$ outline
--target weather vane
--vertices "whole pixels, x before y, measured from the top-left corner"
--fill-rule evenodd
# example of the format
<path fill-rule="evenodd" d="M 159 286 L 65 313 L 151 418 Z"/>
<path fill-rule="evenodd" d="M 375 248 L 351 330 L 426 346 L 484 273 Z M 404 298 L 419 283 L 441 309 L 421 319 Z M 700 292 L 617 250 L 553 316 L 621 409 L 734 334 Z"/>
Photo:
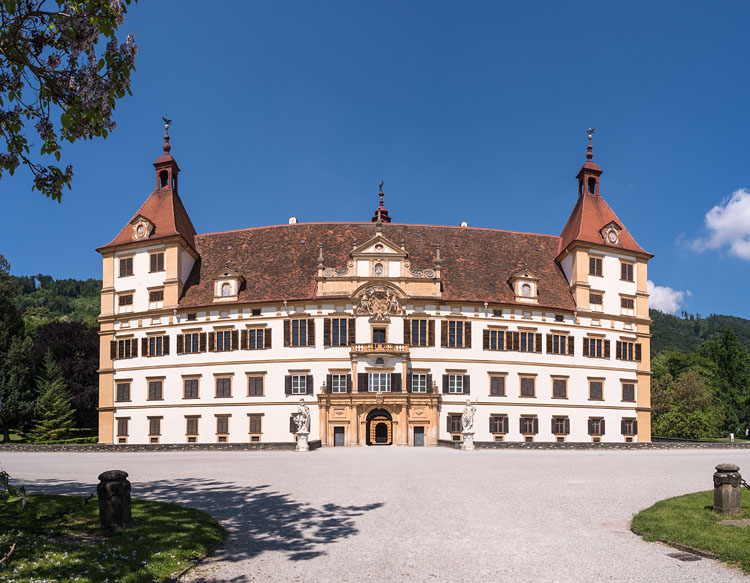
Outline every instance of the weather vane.
<path fill-rule="evenodd" d="M 169 129 L 169 127 L 172 123 L 172 120 L 166 117 L 162 117 L 163 122 L 164 120 L 165 125 L 165 129 Z"/>
<path fill-rule="evenodd" d="M 588 135 L 588 139 L 591 140 L 596 130 L 594 129 L 596 128 L 589 128 L 585 131 Z"/>
<path fill-rule="evenodd" d="M 379 185 L 379 192 L 383 193 L 382 192 L 383 186 L 384 185 L 384 181 L 382 179 Z"/>

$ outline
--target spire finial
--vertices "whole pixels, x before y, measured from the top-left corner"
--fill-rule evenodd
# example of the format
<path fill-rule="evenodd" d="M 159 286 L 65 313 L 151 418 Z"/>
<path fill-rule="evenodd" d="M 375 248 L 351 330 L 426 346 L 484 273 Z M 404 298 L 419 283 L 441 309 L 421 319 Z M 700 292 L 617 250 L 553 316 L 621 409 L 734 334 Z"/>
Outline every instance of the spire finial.
<path fill-rule="evenodd" d="M 585 131 L 588 135 L 589 144 L 588 145 L 586 157 L 588 161 L 593 159 L 592 143 L 592 139 L 595 132 L 595 128 L 589 128 Z"/>
<path fill-rule="evenodd" d="M 383 206 L 383 199 L 384 195 L 383 190 L 384 181 L 382 179 L 379 185 L 379 196 L 380 202 L 379 206 L 382 210 Z"/>
<path fill-rule="evenodd" d="M 168 132 L 169 128 L 172 123 L 172 120 L 166 117 L 161 117 L 165 124 L 164 128 L 165 128 L 164 144 L 163 147 L 164 152 L 168 154 L 171 150 L 170 139 Z"/>
<path fill-rule="evenodd" d="M 372 222 L 389 223 L 391 222 L 388 211 L 384 206 L 384 197 L 383 188 L 384 182 L 382 179 L 379 185 L 379 205 L 375 212 L 374 216 L 372 218 Z"/>

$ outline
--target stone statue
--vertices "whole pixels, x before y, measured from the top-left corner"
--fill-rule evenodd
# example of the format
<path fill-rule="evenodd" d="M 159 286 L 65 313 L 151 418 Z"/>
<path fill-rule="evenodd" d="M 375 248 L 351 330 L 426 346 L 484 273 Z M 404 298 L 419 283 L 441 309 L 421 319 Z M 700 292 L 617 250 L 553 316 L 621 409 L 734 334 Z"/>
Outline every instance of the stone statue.
<path fill-rule="evenodd" d="M 462 432 L 468 432 L 473 429 L 474 417 L 476 411 L 476 407 L 471 404 L 471 400 L 467 397 L 466 405 L 464 408 L 462 416 Z"/>
<path fill-rule="evenodd" d="M 399 304 L 398 300 L 392 291 L 382 286 L 367 288 L 356 309 L 356 313 L 360 315 L 370 315 L 372 321 L 382 321 L 386 322 L 390 320 L 390 315 L 397 315 L 402 313 L 402 309 Z"/>
<path fill-rule="evenodd" d="M 300 399 L 300 401 L 295 419 L 296 424 L 298 433 L 305 432 L 309 433 L 310 429 L 310 411 L 308 406 L 304 403 L 304 399 Z"/>

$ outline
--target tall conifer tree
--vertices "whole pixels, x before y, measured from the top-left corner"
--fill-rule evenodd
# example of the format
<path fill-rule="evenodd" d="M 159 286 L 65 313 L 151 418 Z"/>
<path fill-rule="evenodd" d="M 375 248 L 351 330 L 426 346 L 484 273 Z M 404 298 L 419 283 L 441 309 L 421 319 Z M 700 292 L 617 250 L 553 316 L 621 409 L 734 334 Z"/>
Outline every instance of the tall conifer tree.
<path fill-rule="evenodd" d="M 73 418 L 75 411 L 71 406 L 62 374 L 52 355 L 48 351 L 43 364 L 43 369 L 38 381 L 39 397 L 36 404 L 34 424 L 29 436 L 34 442 L 59 440 L 64 438 L 73 426 Z"/>

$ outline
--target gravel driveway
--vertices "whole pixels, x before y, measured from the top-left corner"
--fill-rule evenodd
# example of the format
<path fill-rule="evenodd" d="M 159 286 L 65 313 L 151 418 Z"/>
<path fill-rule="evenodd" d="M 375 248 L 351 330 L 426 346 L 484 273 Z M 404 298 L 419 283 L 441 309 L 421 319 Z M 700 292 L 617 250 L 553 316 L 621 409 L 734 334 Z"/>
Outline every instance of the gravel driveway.
<path fill-rule="evenodd" d="M 713 468 L 719 462 L 737 463 L 750 477 L 750 451 L 728 450 L 554 451 L 499 450 L 467 452 L 441 448 L 327 448 L 304 454 L 285 452 L 78 453 L 0 453 L 0 467 L 33 489 L 70 493 L 91 491 L 101 470 L 116 469 L 129 471 L 134 496 L 195 506 L 218 518 L 231 534 L 218 554 L 188 576 L 188 581 L 241 583 L 246 581 L 355 582 L 577 582 L 625 581 L 629 582 L 750 581 L 738 571 L 707 559 L 687 563 L 668 556 L 675 549 L 643 541 L 627 529 L 632 514 L 662 498 L 711 488 Z"/>

